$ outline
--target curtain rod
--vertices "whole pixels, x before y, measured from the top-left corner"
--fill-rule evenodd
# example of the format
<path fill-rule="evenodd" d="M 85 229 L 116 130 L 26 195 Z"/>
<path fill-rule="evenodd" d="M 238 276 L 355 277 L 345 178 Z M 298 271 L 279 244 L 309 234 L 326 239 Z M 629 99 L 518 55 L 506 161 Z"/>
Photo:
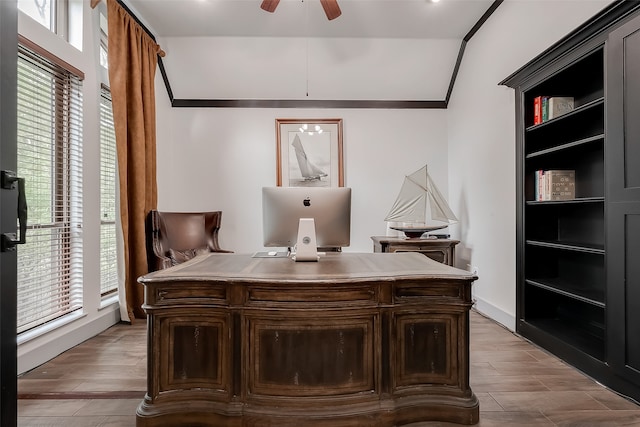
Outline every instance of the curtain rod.
<path fill-rule="evenodd" d="M 121 0 L 116 0 L 121 7 L 126 11 L 145 32 L 153 41 L 157 43 L 155 36 L 151 32 L 140 20 Z M 91 8 L 93 9 L 103 0 L 91 0 L 90 5 Z M 164 58 L 166 54 L 161 48 L 157 55 Z"/>

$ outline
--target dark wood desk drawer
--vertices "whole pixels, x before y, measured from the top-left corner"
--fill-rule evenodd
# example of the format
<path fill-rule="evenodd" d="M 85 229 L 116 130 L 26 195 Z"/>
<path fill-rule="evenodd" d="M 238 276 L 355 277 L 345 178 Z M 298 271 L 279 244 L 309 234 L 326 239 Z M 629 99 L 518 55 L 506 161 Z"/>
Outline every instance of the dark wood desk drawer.
<path fill-rule="evenodd" d="M 328 288 L 327 286 L 317 287 L 288 287 L 286 292 L 283 292 L 281 287 L 271 287 L 267 288 L 253 287 L 248 290 L 248 304 L 257 303 L 272 303 L 299 304 L 303 305 L 308 304 L 316 306 L 319 303 L 331 304 L 354 303 L 369 304 L 377 302 L 377 288 L 375 284 L 369 286 L 351 287 L 337 286 L 333 288 Z"/>
<path fill-rule="evenodd" d="M 149 304 L 163 305 L 188 304 L 200 304 L 205 303 L 209 305 L 214 304 L 228 304 L 228 287 L 222 284 L 209 283 L 205 284 L 197 282 L 192 284 L 187 282 L 178 285 L 172 284 L 160 284 L 153 287 L 147 298 Z"/>

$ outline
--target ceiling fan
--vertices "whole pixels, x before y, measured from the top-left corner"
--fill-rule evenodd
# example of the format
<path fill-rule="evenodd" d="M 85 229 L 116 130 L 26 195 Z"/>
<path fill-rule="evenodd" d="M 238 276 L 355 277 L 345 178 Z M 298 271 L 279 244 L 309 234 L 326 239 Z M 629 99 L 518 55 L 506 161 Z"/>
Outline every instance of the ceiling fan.
<path fill-rule="evenodd" d="M 336 0 L 320 0 L 321 3 L 326 15 L 329 20 L 333 20 L 341 15 L 341 11 L 339 6 Z M 274 12 L 280 0 L 263 0 L 261 6 L 262 9 L 269 12 Z"/>

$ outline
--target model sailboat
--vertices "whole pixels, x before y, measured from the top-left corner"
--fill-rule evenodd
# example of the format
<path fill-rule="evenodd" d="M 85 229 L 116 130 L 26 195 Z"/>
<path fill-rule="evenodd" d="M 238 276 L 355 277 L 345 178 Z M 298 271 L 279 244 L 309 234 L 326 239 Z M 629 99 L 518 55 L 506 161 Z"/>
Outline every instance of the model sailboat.
<path fill-rule="evenodd" d="M 390 226 L 390 228 L 404 232 L 407 237 L 419 237 L 426 232 L 441 229 L 458 222 L 458 220 L 428 173 L 426 165 L 410 175 L 406 176 L 398 196 L 393 206 L 384 221 L 403 223 L 402 225 Z M 430 220 L 427 224 L 429 211 Z"/>
<path fill-rule="evenodd" d="M 314 180 L 319 180 L 323 177 L 327 176 L 327 174 L 309 160 L 302 145 L 301 141 L 298 135 L 296 134 L 292 143 L 303 179 L 307 181 Z"/>

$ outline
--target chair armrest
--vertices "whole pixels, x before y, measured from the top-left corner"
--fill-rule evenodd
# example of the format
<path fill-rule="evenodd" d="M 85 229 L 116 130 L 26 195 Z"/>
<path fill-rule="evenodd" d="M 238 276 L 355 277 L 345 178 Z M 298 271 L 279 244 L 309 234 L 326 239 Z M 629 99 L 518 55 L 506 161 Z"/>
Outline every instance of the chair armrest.
<path fill-rule="evenodd" d="M 234 251 L 221 249 L 217 248 L 219 249 L 213 250 L 212 251 L 212 252 L 219 253 L 234 253 Z"/>
<path fill-rule="evenodd" d="M 172 260 L 168 257 L 162 255 L 154 254 L 155 256 L 155 271 L 165 269 L 173 266 Z"/>

